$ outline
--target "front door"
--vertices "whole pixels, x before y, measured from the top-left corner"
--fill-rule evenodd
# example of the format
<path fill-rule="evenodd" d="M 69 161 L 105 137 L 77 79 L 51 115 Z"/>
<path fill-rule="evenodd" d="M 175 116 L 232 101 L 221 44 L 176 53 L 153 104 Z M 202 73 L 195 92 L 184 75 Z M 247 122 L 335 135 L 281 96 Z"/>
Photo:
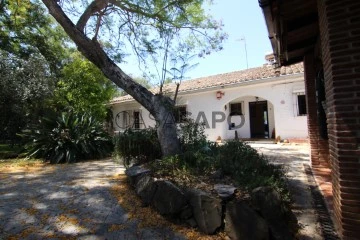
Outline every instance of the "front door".
<path fill-rule="evenodd" d="M 269 138 L 269 131 L 268 112 L 267 101 L 258 101 L 256 102 L 249 102 L 250 118 L 250 124 L 251 138 Z"/>

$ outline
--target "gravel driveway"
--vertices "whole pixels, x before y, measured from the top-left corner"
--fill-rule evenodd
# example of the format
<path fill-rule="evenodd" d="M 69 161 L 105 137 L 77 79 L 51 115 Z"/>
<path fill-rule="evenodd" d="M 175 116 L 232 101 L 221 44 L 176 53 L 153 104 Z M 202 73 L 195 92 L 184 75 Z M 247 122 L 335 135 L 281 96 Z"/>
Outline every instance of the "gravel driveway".
<path fill-rule="evenodd" d="M 137 227 L 137 222 L 129 218 L 114 196 L 110 192 L 110 188 L 115 183 L 110 177 L 124 172 L 124 168 L 110 160 L 100 160 L 66 165 L 48 166 L 39 169 L 0 173 L 0 239 L 130 239 L 177 239 L 182 238 L 167 229 L 141 229 Z"/>

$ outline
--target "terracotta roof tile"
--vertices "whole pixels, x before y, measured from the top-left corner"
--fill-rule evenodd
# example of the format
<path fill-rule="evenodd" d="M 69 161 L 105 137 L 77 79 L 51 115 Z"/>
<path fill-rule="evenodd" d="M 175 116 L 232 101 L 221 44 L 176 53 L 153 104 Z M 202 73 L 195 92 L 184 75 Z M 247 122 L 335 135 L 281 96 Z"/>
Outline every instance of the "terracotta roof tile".
<path fill-rule="evenodd" d="M 303 63 L 299 63 L 291 65 L 284 67 L 284 66 L 279 69 L 274 69 L 272 66 L 266 65 L 259 67 L 238 71 L 226 73 L 183 81 L 179 88 L 179 92 L 184 92 L 193 90 L 197 90 L 220 86 L 225 85 L 251 81 L 252 80 L 271 78 L 278 76 L 297 74 L 304 72 Z M 125 96 L 119 97 L 112 99 L 110 103 L 114 103 L 132 100 L 133 98 L 129 95 Z M 169 83 L 171 84 L 166 84 L 163 88 L 165 92 L 174 92 L 176 88 L 176 83 Z M 151 92 L 155 93 L 159 91 L 157 86 L 156 88 L 151 89 Z M 280 75 L 276 73 L 280 71 Z"/>

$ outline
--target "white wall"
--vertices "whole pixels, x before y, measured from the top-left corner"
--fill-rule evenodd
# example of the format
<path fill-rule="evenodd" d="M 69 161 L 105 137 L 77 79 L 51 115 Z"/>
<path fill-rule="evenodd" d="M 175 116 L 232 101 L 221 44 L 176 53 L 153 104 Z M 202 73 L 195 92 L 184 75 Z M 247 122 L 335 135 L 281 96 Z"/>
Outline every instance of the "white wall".
<path fill-rule="evenodd" d="M 230 112 L 229 102 L 243 101 L 243 109 L 245 120 L 244 126 L 237 131 L 240 138 L 250 138 L 249 109 L 249 102 L 256 101 L 255 97 L 268 101 L 269 125 L 270 136 L 274 127 L 276 132 L 276 136 L 280 136 L 282 139 L 289 138 L 307 138 L 308 134 L 307 127 L 307 116 L 297 116 L 297 100 L 295 92 L 304 89 L 304 83 L 303 76 L 298 76 L 287 79 L 282 77 L 262 83 L 236 86 L 225 86 L 220 89 L 216 89 L 205 92 L 181 93 L 179 96 L 178 105 L 186 105 L 188 111 L 192 114 L 191 116 L 194 120 L 199 117 L 202 111 L 210 127 L 205 130 L 209 140 L 214 141 L 220 136 L 223 139 L 231 139 L 235 137 L 234 130 L 229 130 L 229 126 L 227 121 L 217 122 L 213 121 L 215 116 L 220 117 L 216 112 L 223 112 L 227 118 Z M 148 112 L 137 103 L 125 103 L 114 105 L 114 116 L 117 112 L 129 109 L 141 109 L 142 115 L 146 126 L 154 126 L 155 122 L 149 118 Z M 223 92 L 224 96 L 218 100 L 215 93 L 219 90 Z M 201 117 L 200 120 L 205 120 Z"/>
<path fill-rule="evenodd" d="M 125 102 L 125 103 L 113 105 L 112 108 L 114 120 L 114 127 L 116 132 L 119 131 L 124 131 L 126 126 L 132 126 L 134 121 L 133 116 L 133 112 L 135 111 L 139 111 L 141 115 L 144 124 L 139 126 L 142 128 L 147 127 L 154 127 L 155 125 L 155 121 L 151 119 L 151 117 L 148 111 L 139 104 L 136 102 Z M 127 123 L 123 121 L 123 115 L 126 114 L 126 117 L 128 122 Z M 121 111 L 120 118 L 121 119 L 116 119 L 117 114 L 120 113 Z"/>

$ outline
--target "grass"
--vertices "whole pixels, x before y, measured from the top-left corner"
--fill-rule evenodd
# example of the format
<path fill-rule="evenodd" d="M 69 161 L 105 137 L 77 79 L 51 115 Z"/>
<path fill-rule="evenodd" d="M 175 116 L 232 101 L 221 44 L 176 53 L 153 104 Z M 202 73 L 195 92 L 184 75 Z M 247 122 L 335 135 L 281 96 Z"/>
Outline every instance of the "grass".
<path fill-rule="evenodd" d="M 30 167 L 37 166 L 43 162 L 42 160 L 38 159 L 32 159 L 20 157 L 19 156 L 23 149 L 21 146 L 17 145 L 12 146 L 8 144 L 0 144 L 0 169 L 8 168 L 25 167 Z"/>
<path fill-rule="evenodd" d="M 19 167 L 30 167 L 37 166 L 43 164 L 43 160 L 39 159 L 20 158 L 17 158 L 13 159 L 0 159 L 0 168 Z"/>

